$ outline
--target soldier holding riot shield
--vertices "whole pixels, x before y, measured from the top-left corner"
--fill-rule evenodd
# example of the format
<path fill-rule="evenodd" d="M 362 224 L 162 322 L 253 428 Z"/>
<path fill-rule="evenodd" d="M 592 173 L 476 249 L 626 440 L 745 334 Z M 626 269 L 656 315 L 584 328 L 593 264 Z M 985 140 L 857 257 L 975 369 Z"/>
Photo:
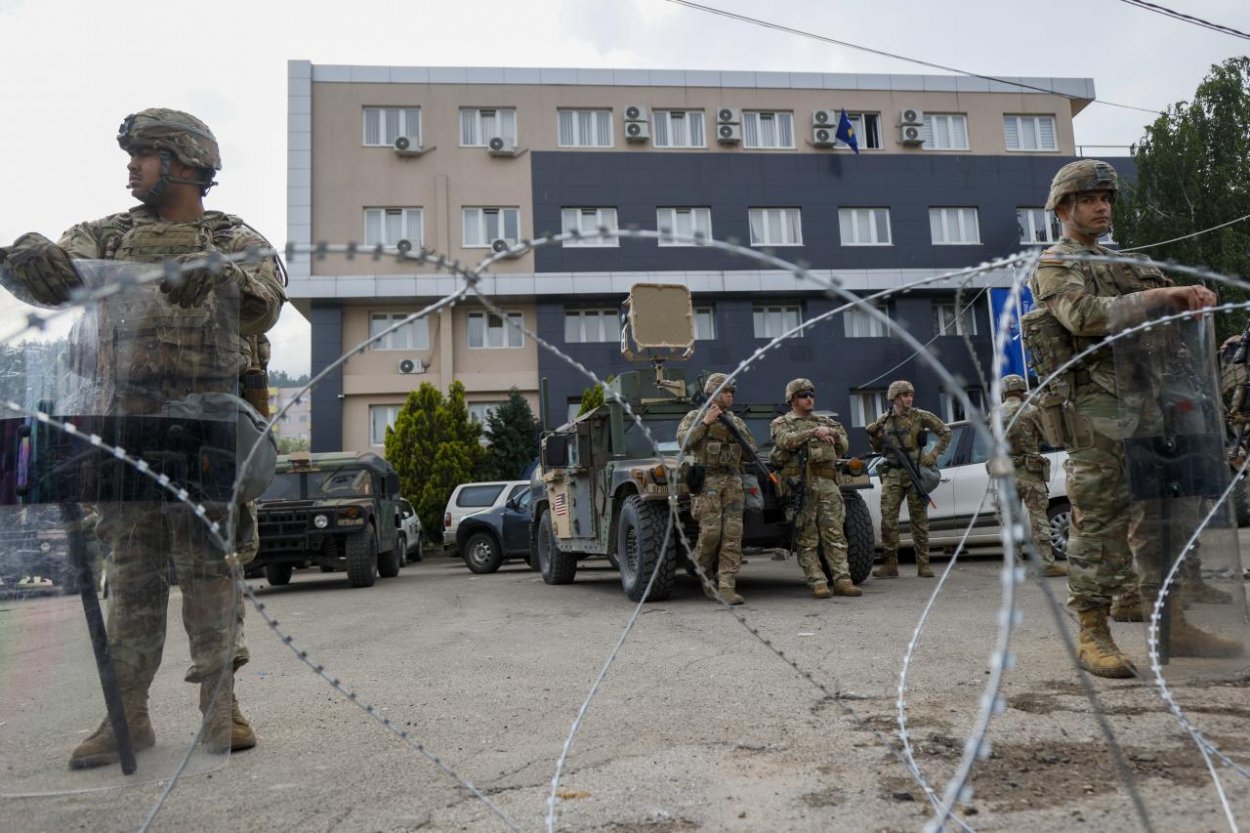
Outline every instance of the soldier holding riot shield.
<path fill-rule="evenodd" d="M 268 344 L 263 334 L 275 324 L 285 298 L 281 266 L 267 241 L 237 217 L 205 209 L 203 201 L 221 164 L 217 141 L 203 121 L 180 111 L 156 108 L 128 116 L 116 139 L 128 156 L 129 190 L 142 204 L 122 213 L 74 226 L 56 243 L 34 232 L 21 236 L 9 250 L 0 249 L 0 280 L 20 301 L 43 306 L 65 305 L 74 289 L 116 282 L 117 294 L 92 304 L 70 337 L 71 365 L 86 385 L 75 405 L 59 402 L 56 413 L 107 415 L 116 445 L 145 443 L 135 430 L 144 420 L 185 419 L 188 426 L 210 424 L 219 417 L 229 428 L 228 449 L 216 448 L 234 463 L 236 428 L 241 415 L 258 418 L 237 396 L 242 394 L 261 407 L 267 394 L 263 373 Z M 167 562 L 176 564 L 192 661 L 186 681 L 200 684 L 205 747 L 215 752 L 251 748 L 256 738 L 233 697 L 233 672 L 248 659 L 241 637 L 241 600 L 224 555 L 208 533 L 208 524 L 227 520 L 230 495 L 205 496 L 206 521 L 185 505 L 127 485 L 134 477 L 107 474 L 102 466 L 90 478 L 99 494 L 78 496 L 108 504 L 95 531 L 111 550 L 108 643 L 130 734 L 137 749 L 154 746 L 155 736 L 148 714 L 148 695 L 163 653 L 169 592 Z M 118 744 L 108 719 L 70 755 L 71 768 L 97 767 L 118 760 Z M 177 451 L 149 447 L 143 459 L 154 470 L 195 478 L 195 467 Z M 161 281 L 133 284 L 143 267 L 107 268 L 90 260 L 175 265 Z M 241 561 L 256 544 L 246 508 L 239 507 Z M 201 467 L 208 465 L 208 443 L 198 449 Z M 247 252 L 255 255 L 235 262 L 222 256 Z"/>

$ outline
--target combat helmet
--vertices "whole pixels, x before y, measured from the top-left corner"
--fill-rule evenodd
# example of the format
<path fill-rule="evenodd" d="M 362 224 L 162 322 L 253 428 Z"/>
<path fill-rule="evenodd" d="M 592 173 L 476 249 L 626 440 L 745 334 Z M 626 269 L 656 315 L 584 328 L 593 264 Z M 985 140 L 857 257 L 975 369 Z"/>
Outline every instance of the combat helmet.
<path fill-rule="evenodd" d="M 804 391 L 814 391 L 815 387 L 811 380 L 804 378 L 796 378 L 788 383 L 785 389 L 785 400 L 787 403 L 791 401 L 797 393 Z"/>
<path fill-rule="evenodd" d="M 1118 176 L 1113 166 L 1106 162 L 1090 159 L 1082 159 L 1067 164 L 1059 169 L 1052 181 L 1045 209 L 1052 212 L 1068 195 L 1095 190 L 1108 190 L 1115 194 L 1118 190 Z"/>
<path fill-rule="evenodd" d="M 707 379 L 704 386 L 704 394 L 709 396 L 716 392 L 722 385 L 729 378 L 727 374 L 718 372 L 710 375 Z M 722 387 L 722 392 L 726 391 L 733 392 L 736 388 L 732 381 Z"/>
<path fill-rule="evenodd" d="M 915 391 L 913 386 L 909 381 L 903 380 L 896 380 L 890 384 L 887 393 L 887 400 L 892 401 L 900 395 L 909 394 L 914 394 Z"/>
<path fill-rule="evenodd" d="M 149 108 L 127 116 L 120 125 L 117 140 L 120 147 L 127 152 L 143 149 L 155 150 L 162 158 L 161 179 L 153 189 L 140 198 L 149 203 L 162 193 L 169 182 L 176 182 L 199 185 L 203 195 L 215 184 L 211 174 L 222 169 L 218 142 L 209 127 L 199 119 L 185 112 L 166 108 Z M 203 170 L 202 180 L 191 180 L 174 177 L 170 174 L 170 159 Z"/>
<path fill-rule="evenodd" d="M 1002 395 L 1005 397 L 1013 393 L 1021 393 L 1027 390 L 1027 383 L 1023 376 L 1016 374 L 1010 374 L 1002 378 L 1001 387 Z"/>

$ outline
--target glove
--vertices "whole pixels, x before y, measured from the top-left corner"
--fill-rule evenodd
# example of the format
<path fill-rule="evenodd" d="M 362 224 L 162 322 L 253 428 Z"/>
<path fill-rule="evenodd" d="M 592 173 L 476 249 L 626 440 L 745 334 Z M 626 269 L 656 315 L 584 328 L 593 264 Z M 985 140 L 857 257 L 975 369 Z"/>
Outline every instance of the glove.
<path fill-rule="evenodd" d="M 874 436 L 881 432 L 881 425 L 876 422 L 874 422 L 865 427 L 866 432 L 871 436 Z"/>
<path fill-rule="evenodd" d="M 936 461 L 936 455 L 930 453 L 926 453 L 921 457 L 920 462 L 921 466 L 926 467 L 932 467 Z"/>
<path fill-rule="evenodd" d="M 183 308 L 191 308 L 201 306 L 212 291 L 221 284 L 231 281 L 242 284 L 243 274 L 238 266 L 219 257 L 213 258 L 210 253 L 208 257 L 204 254 L 184 255 L 174 259 L 181 269 L 180 273 L 175 276 L 168 275 L 161 280 L 160 291 L 167 295 L 169 302 Z M 182 265 L 189 263 L 197 264 L 193 266 Z"/>
<path fill-rule="evenodd" d="M 49 305 L 59 305 L 69 300 L 71 291 L 84 285 L 67 252 L 47 238 L 37 233 L 28 233 L 18 238 L 4 260 L 3 281 L 19 295 L 27 295 L 37 303 Z"/>

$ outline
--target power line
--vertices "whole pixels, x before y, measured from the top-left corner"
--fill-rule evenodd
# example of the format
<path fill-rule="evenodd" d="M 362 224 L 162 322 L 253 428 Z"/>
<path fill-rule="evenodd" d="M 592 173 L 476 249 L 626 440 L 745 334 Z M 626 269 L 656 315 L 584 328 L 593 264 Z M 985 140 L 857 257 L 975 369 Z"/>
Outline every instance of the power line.
<path fill-rule="evenodd" d="M 844 47 L 952 73 L 1055 95 L 1072 100 L 1079 99 L 1075 96 L 1014 80 L 977 73 L 856 44 L 811 32 L 701 4 L 686 0 L 666 0 L 677 5 L 747 23 L 776 31 L 800 36 Z M 1159 111 L 1095 98 L 1092 103 L 1106 105 L 1158 115 Z"/>
<path fill-rule="evenodd" d="M 1171 239 L 1119 250 L 1122 252 L 1128 252 L 1151 248 L 1177 242 L 1195 237 L 1250 219 L 1250 214 L 1248 214 L 1212 227 Z"/>
<path fill-rule="evenodd" d="M 1212 30 L 1221 33 L 1244 39 L 1250 40 L 1250 35 L 1239 30 L 1176 11 L 1170 8 L 1141 0 L 1122 0 L 1120 1 L 1136 7 L 1181 21 Z"/>

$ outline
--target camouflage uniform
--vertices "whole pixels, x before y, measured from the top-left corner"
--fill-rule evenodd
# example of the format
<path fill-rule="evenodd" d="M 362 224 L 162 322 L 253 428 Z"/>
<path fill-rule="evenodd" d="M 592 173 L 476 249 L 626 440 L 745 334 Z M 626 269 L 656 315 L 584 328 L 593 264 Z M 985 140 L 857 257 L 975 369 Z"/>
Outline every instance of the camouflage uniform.
<path fill-rule="evenodd" d="M 906 471 L 887 456 L 878 470 L 882 482 L 881 505 L 881 537 L 887 572 L 891 563 L 897 571 L 897 554 L 899 546 L 898 516 L 903 500 L 907 500 L 914 548 L 919 572 L 928 572 L 929 567 L 927 502 L 918 494 Z M 932 412 L 913 407 L 904 416 L 898 416 L 892 408 L 866 427 L 872 449 L 878 452 L 885 451 L 881 432 L 889 432 L 913 463 L 919 464 L 922 457 L 921 431 L 933 431 L 939 435 L 938 443 L 929 454 L 938 457 L 949 445 L 951 434 L 949 427 Z"/>
<path fill-rule="evenodd" d="M 1034 543 L 1044 566 L 1059 575 L 1051 542 L 1051 533 L 1048 515 L 1049 501 L 1050 460 L 1039 451 L 1044 440 L 1039 412 L 1035 405 L 1026 405 L 1017 393 L 1006 396 L 1005 401 L 996 409 L 1006 430 L 1006 438 L 1014 470 L 1016 490 L 1029 516 Z"/>

